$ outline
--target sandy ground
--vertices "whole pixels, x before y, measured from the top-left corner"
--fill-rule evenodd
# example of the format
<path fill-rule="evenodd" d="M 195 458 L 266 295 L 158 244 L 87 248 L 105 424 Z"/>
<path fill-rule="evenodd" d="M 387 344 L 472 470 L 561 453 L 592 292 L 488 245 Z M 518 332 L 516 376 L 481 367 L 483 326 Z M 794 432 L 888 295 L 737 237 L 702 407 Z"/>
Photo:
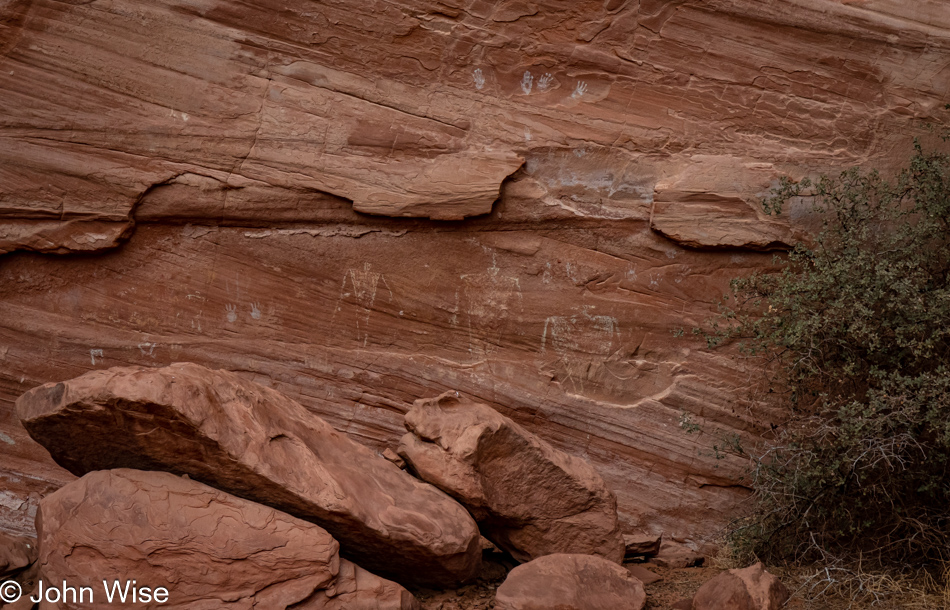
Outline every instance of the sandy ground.
<path fill-rule="evenodd" d="M 847 583 L 836 591 L 823 596 L 813 595 L 825 587 L 825 583 L 811 575 L 822 571 L 816 567 L 791 570 L 772 568 L 768 570 L 778 576 L 793 594 L 786 606 L 785 610 L 950 610 L 950 588 L 942 594 L 926 594 L 907 588 L 895 587 L 888 591 L 878 590 L 882 595 L 852 599 L 853 584 Z M 511 566 L 488 561 L 478 582 L 455 590 L 442 591 L 424 590 L 413 591 L 421 603 L 423 610 L 491 610 L 494 606 L 494 594 Z M 662 579 L 644 587 L 648 598 L 644 610 L 672 610 L 677 602 L 690 599 L 700 586 L 724 570 L 714 564 L 696 568 L 665 568 L 649 563 L 639 564 L 653 572 Z"/>

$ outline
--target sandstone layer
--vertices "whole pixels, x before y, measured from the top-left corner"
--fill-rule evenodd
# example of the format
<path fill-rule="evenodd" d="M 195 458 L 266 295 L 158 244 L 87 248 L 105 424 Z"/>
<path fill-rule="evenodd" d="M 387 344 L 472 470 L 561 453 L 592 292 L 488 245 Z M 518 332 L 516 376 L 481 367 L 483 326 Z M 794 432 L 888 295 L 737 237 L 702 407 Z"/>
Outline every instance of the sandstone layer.
<path fill-rule="evenodd" d="M 618 523 L 616 498 L 593 468 L 581 459 L 558 450 L 490 407 L 460 397 L 457 392 L 449 392 L 436 398 L 419 400 L 406 415 L 406 426 L 409 431 L 400 442 L 399 453 L 415 474 L 443 490 L 464 505 L 477 520 L 482 534 L 519 561 L 525 562 L 548 554 L 565 553 L 597 555 L 618 563 L 623 560 L 625 545 Z"/>
<path fill-rule="evenodd" d="M 725 438 L 752 444 L 782 419 L 760 405 L 757 366 L 673 331 L 689 329 L 713 314 L 730 278 L 770 267 L 772 256 L 807 219 L 795 204 L 788 218 L 762 218 L 755 203 L 782 176 L 794 178 L 860 163 L 890 169 L 907 157 L 923 123 L 941 120 L 950 80 L 950 20 L 940 0 L 789 0 L 441 1 L 355 2 L 184 0 L 84 2 L 14 0 L 0 3 L 0 252 L 0 308 L 0 529 L 30 536 L 38 499 L 72 479 L 22 430 L 12 402 L 31 387 L 107 367 L 193 361 L 275 387 L 349 435 L 382 451 L 402 436 L 402 417 L 414 400 L 454 389 L 492 406 L 560 449 L 590 461 L 616 493 L 624 531 L 697 541 L 717 531 L 748 493 L 742 457 L 712 451 Z"/>
<path fill-rule="evenodd" d="M 31 436 L 48 449 L 57 462 L 76 475 L 114 468 L 157 470 L 188 476 L 221 490 L 271 506 L 324 526 L 343 546 L 343 554 L 371 569 L 407 582 L 447 586 L 473 578 L 481 558 L 477 527 L 467 512 L 442 492 L 409 476 L 393 464 L 340 433 L 284 395 L 224 371 L 214 371 L 188 362 L 157 369 L 122 367 L 92 372 L 68 381 L 40 386 L 17 400 L 17 412 Z"/>
<path fill-rule="evenodd" d="M 126 594 L 126 604 L 133 601 L 125 579 L 134 580 L 136 588 L 148 587 L 148 596 L 162 596 L 137 602 L 184 609 L 215 608 L 294 608 L 318 610 L 419 610 L 414 598 L 401 586 L 375 577 L 339 558 L 339 545 L 323 528 L 170 473 L 118 469 L 92 472 L 42 500 L 37 523 L 40 542 L 39 574 L 46 587 L 57 587 L 64 581 L 75 588 L 75 595 L 68 591 L 60 593 L 61 608 L 107 608 L 120 603 L 115 580 Z M 111 603 L 104 587 L 113 594 Z"/>

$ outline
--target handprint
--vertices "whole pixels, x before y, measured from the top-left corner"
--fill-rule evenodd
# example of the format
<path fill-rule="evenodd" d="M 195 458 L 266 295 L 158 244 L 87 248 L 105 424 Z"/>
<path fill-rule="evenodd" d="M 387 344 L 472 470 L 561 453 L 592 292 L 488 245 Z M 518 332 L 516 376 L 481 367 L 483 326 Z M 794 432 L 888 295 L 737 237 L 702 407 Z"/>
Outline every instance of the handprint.
<path fill-rule="evenodd" d="M 237 320 L 237 307 L 232 304 L 226 304 L 225 308 L 227 313 L 227 321 L 232 323 Z"/>
<path fill-rule="evenodd" d="M 521 87 L 523 92 L 527 95 L 531 93 L 534 79 L 530 71 L 526 71 L 523 76 L 521 83 Z"/>
<path fill-rule="evenodd" d="M 261 317 L 261 312 L 259 303 L 252 303 L 251 308 L 251 317 L 255 320 L 259 320 Z"/>
<path fill-rule="evenodd" d="M 482 90 L 484 86 L 486 81 L 482 71 L 480 68 L 474 70 L 473 75 L 473 79 L 477 90 Z"/>
<path fill-rule="evenodd" d="M 578 99 L 584 96 L 587 90 L 587 86 L 586 82 L 582 81 L 578 81 L 574 91 L 571 96 L 574 99 Z"/>
<path fill-rule="evenodd" d="M 552 85 L 554 80 L 553 76 L 549 73 L 545 73 L 539 80 L 537 85 L 538 91 L 543 92 L 548 90 Z"/>

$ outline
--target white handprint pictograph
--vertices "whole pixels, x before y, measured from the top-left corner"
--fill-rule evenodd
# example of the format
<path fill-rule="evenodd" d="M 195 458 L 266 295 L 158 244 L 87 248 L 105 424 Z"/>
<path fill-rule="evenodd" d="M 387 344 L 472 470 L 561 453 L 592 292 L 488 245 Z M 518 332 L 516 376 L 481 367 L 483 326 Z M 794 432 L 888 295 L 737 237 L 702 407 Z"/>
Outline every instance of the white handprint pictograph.
<path fill-rule="evenodd" d="M 534 78 L 530 71 L 526 71 L 523 76 L 521 83 L 521 87 L 523 92 L 527 95 L 531 93 L 533 85 Z"/>

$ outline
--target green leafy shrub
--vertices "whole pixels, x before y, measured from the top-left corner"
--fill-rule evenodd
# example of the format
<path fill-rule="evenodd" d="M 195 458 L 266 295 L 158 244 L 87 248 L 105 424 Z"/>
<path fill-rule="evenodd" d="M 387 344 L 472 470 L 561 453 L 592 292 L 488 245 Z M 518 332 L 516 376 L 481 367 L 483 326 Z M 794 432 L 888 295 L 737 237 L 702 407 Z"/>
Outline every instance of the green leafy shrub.
<path fill-rule="evenodd" d="M 908 167 L 892 182 L 875 173 L 854 169 L 816 181 L 783 182 L 763 204 L 767 213 L 778 214 L 792 197 L 812 202 L 823 229 L 807 243 L 793 248 L 781 273 L 762 273 L 733 281 L 730 305 L 706 340 L 712 345 L 737 338 L 745 350 L 768 358 L 782 374 L 776 389 L 782 389 L 791 417 L 780 433 L 754 460 L 755 513 L 732 534 L 739 552 L 765 559 L 861 558 L 888 565 L 950 560 L 950 157 L 940 153 L 925 153 L 917 143 Z"/>

